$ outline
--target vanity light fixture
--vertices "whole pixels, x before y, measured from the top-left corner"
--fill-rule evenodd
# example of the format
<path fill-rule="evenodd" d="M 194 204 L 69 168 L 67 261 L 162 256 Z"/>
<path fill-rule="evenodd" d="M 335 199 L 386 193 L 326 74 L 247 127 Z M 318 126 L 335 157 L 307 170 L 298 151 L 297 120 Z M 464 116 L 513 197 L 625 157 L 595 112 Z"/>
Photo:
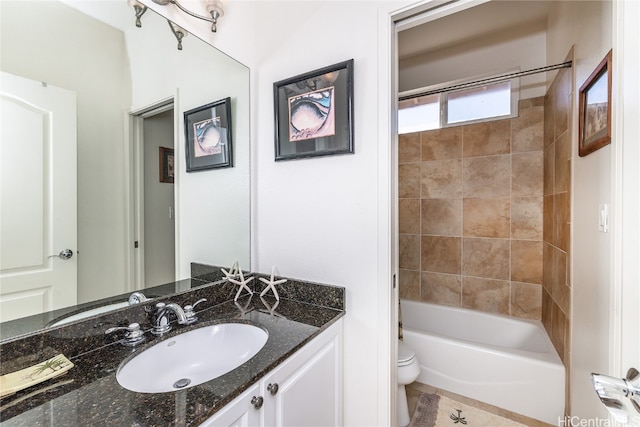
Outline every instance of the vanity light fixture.
<path fill-rule="evenodd" d="M 205 6 L 206 11 L 211 16 L 206 16 L 195 13 L 185 7 L 176 0 L 151 0 L 155 3 L 164 6 L 170 4 L 175 5 L 178 9 L 191 16 L 211 23 L 211 32 L 217 32 L 217 20 L 224 15 L 223 5 L 222 0 L 202 0 Z M 141 18 L 148 8 L 138 0 L 128 0 L 128 5 L 134 9 L 136 18 L 136 27 L 141 27 Z M 188 32 L 176 24 L 168 20 L 169 24 L 174 35 L 178 41 L 178 50 L 182 50 L 182 39 L 188 35 Z"/>
<path fill-rule="evenodd" d="M 211 32 L 217 32 L 217 20 L 224 15 L 223 5 L 222 0 L 201 0 L 205 3 L 205 8 L 209 16 L 204 16 L 193 12 L 185 7 L 177 0 L 152 0 L 155 4 L 164 5 L 172 4 L 185 13 L 191 16 L 211 23 Z"/>
<path fill-rule="evenodd" d="M 172 31 L 178 42 L 177 48 L 178 50 L 182 50 L 182 39 L 188 35 L 188 32 L 176 24 L 170 21 L 167 21 Z"/>
<path fill-rule="evenodd" d="M 135 24 L 139 29 L 141 26 L 141 18 L 147 10 L 147 8 L 148 7 L 136 0 L 128 0 L 128 5 L 134 9 L 136 18 Z"/>

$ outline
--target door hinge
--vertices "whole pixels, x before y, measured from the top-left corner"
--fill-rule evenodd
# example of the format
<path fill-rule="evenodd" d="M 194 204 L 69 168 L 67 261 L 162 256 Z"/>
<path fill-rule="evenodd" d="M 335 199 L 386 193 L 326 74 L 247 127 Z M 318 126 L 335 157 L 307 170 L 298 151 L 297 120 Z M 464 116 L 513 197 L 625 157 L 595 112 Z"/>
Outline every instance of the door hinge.
<path fill-rule="evenodd" d="M 392 286 L 394 290 L 396 287 L 396 274 L 393 274 L 392 279 Z"/>
<path fill-rule="evenodd" d="M 139 243 L 140 242 L 136 241 L 134 243 L 134 248 L 138 248 L 139 247 Z"/>

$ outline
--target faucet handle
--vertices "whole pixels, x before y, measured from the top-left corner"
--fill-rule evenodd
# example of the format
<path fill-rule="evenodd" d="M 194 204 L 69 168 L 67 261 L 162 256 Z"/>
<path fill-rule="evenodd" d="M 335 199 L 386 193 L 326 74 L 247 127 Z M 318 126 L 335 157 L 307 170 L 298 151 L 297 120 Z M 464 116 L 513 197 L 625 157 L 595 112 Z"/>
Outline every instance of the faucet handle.
<path fill-rule="evenodd" d="M 114 332 L 122 330 L 126 331 L 124 338 L 122 342 L 123 345 L 132 347 L 136 345 L 145 341 L 144 333 L 141 329 L 139 323 L 132 323 L 126 327 L 113 327 L 106 330 L 104 334 L 110 334 Z"/>
<path fill-rule="evenodd" d="M 197 317 L 195 312 L 194 309 L 197 305 L 203 302 L 205 302 L 208 300 L 206 298 L 202 298 L 191 305 L 191 304 L 187 305 L 184 307 L 184 311 L 186 318 L 186 324 L 191 324 L 196 322 L 197 321 Z"/>
<path fill-rule="evenodd" d="M 134 292 L 129 296 L 128 300 L 128 304 L 131 305 L 139 304 L 143 302 L 148 300 L 148 298 L 141 292 Z"/>

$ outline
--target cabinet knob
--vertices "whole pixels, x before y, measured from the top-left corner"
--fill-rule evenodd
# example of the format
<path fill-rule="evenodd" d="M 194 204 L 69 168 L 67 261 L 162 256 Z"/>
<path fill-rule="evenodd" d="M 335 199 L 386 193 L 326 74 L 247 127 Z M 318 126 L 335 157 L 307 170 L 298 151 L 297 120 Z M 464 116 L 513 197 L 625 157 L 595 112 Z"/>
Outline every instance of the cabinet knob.
<path fill-rule="evenodd" d="M 279 387 L 277 383 L 272 384 L 270 383 L 267 387 L 267 389 L 273 397 L 274 396 L 278 393 L 278 391 Z"/>
<path fill-rule="evenodd" d="M 259 397 L 253 396 L 251 402 L 250 402 L 256 410 L 260 409 L 262 407 L 264 400 L 262 396 L 257 396 Z"/>

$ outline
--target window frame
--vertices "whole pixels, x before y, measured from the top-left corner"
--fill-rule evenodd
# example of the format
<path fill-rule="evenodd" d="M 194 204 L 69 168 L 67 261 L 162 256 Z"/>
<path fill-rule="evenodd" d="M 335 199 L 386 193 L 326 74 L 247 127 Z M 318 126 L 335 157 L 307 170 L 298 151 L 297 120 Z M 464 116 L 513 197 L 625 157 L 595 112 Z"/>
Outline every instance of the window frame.
<path fill-rule="evenodd" d="M 510 83 L 510 107 L 511 113 L 505 115 L 486 117 L 478 119 L 461 121 L 453 123 L 448 123 L 447 111 L 448 111 L 449 94 L 462 92 L 474 89 L 481 86 L 475 86 L 454 90 L 444 90 L 438 94 L 439 112 L 439 127 L 435 129 L 441 129 L 465 125 L 512 118 L 518 117 L 518 106 L 520 98 L 520 77 L 513 78 L 489 83 L 483 86 L 489 87 L 494 85 L 501 84 L 507 81 Z M 484 76 L 477 76 L 469 78 L 451 81 L 439 84 L 412 90 L 401 92 L 398 98 L 435 90 L 442 89 L 453 86 L 493 77 L 494 75 L 486 75 Z M 505 74 L 519 72 L 519 68 L 505 71 Z M 398 123 L 398 130 L 400 134 L 400 126 Z M 431 93 L 429 96 L 435 95 Z"/>

